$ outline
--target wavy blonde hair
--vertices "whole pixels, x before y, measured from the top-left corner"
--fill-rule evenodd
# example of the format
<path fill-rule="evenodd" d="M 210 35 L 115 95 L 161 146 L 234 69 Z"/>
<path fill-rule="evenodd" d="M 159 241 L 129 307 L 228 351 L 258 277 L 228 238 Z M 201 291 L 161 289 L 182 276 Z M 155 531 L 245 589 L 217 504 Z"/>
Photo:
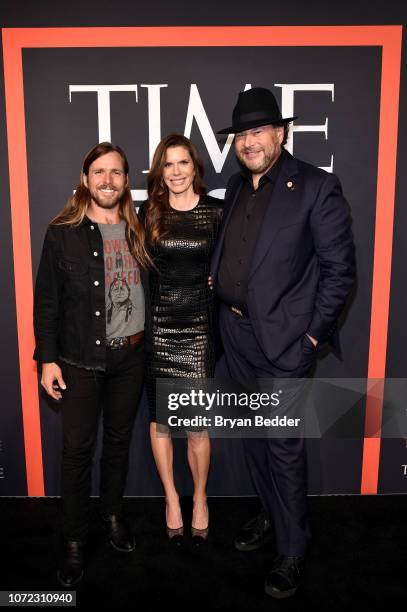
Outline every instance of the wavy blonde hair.
<path fill-rule="evenodd" d="M 95 160 L 104 155 L 111 152 L 115 152 L 119 154 L 123 162 L 123 170 L 128 177 L 129 165 L 125 153 L 120 147 L 109 142 L 102 142 L 91 149 L 87 154 L 83 162 L 79 183 L 73 196 L 69 198 L 63 210 L 51 221 L 50 225 L 65 225 L 76 227 L 82 223 L 86 215 L 88 208 L 91 203 L 91 195 L 89 190 L 85 184 L 84 177 L 88 175 L 90 166 Z M 145 248 L 145 234 L 144 229 L 138 218 L 134 206 L 128 181 L 119 204 L 119 213 L 122 219 L 126 220 L 126 238 L 129 245 L 130 252 L 137 262 L 144 267 L 151 265 L 151 260 Z"/>

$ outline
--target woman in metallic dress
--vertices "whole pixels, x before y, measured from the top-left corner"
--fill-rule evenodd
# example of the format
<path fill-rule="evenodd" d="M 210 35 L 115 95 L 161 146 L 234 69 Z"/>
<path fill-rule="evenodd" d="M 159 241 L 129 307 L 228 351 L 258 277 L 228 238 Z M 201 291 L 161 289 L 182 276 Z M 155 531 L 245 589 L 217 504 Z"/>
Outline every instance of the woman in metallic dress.
<path fill-rule="evenodd" d="M 146 297 L 146 328 L 147 392 L 151 417 L 150 432 L 152 448 L 157 467 L 165 491 L 167 535 L 173 543 L 181 543 L 184 531 L 179 496 L 174 483 L 172 439 L 168 428 L 156 412 L 156 379 L 181 377 L 188 379 L 213 377 L 215 362 L 212 304 L 213 296 L 208 287 L 209 266 L 221 220 L 222 202 L 205 194 L 202 178 L 203 165 L 195 146 L 183 135 L 173 134 L 163 139 L 157 147 L 147 181 L 149 199 L 141 207 L 139 213 L 145 225 L 148 251 L 155 265 L 150 268 Z M 210 458 L 210 440 L 206 430 L 200 431 L 187 431 L 187 456 L 194 484 L 192 524 L 192 536 L 197 545 L 207 537 L 209 517 L 206 496 L 206 487 Z"/>

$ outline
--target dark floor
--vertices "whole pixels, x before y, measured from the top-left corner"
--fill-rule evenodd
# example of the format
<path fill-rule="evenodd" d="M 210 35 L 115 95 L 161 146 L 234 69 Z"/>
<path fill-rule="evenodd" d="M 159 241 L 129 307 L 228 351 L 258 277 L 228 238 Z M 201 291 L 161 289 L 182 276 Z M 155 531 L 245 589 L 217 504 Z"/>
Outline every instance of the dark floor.
<path fill-rule="evenodd" d="M 110 548 L 97 516 L 97 500 L 92 500 L 92 521 L 89 539 L 86 574 L 81 584 L 76 586 L 78 607 L 104 604 L 106 608 L 143 610 L 172 607 L 193 611 L 197 609 L 242 611 L 279 609 L 302 610 L 311 605 L 328 611 L 348 609 L 353 604 L 360 606 L 381 605 L 404 605 L 407 595 L 407 496 L 345 496 L 313 497 L 309 499 L 313 535 L 303 584 L 294 598 L 280 602 L 271 599 L 263 593 L 263 582 L 273 555 L 272 544 L 260 551 L 241 554 L 233 548 L 233 536 L 239 525 L 258 510 L 255 498 L 213 498 L 209 500 L 210 514 L 210 540 L 203 548 L 195 549 L 187 544 L 182 550 L 175 550 L 167 543 L 163 525 L 164 503 L 162 499 L 130 498 L 126 500 L 127 512 L 137 538 L 137 549 L 131 554 L 121 554 Z M 55 570 L 59 537 L 59 500 L 55 498 L 40 499 L 26 498 L 0 498 L 0 513 L 2 529 L 2 565 L 0 590 L 59 590 Z M 185 524 L 191 511 L 191 499 L 184 499 L 183 504 Z"/>

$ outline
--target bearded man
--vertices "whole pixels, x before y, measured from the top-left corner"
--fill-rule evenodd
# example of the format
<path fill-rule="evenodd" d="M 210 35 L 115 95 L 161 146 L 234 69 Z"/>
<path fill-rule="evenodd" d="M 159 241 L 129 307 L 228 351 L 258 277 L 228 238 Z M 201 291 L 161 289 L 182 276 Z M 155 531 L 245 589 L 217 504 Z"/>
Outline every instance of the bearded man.
<path fill-rule="evenodd" d="M 235 152 L 242 170 L 231 177 L 226 190 L 223 223 L 211 267 L 211 279 L 221 303 L 220 325 L 226 361 L 231 377 L 237 381 L 249 379 L 304 379 L 311 374 L 318 348 L 328 343 L 339 349 L 336 323 L 354 280 L 355 266 L 349 207 L 344 197 L 337 177 L 291 156 L 284 148 L 287 139 L 288 124 L 297 117 L 283 118 L 273 93 L 266 88 L 256 87 L 239 94 L 232 116 L 232 125 L 217 133 L 235 134 Z M 243 527 L 234 541 L 239 551 L 256 550 L 273 535 L 277 554 L 265 583 L 266 593 L 276 598 L 290 597 L 296 592 L 303 572 L 306 549 L 310 535 L 306 505 L 306 471 L 304 438 L 267 437 L 243 439 L 244 449 L 253 483 L 262 504 L 262 512 Z"/>
<path fill-rule="evenodd" d="M 86 155 L 82 167 L 79 185 L 61 213 L 50 223 L 46 234 L 36 282 L 34 304 L 35 358 L 42 367 L 41 383 L 48 395 L 61 404 L 63 435 L 62 480 L 61 488 L 63 541 L 58 576 L 59 583 L 69 588 L 81 580 L 84 566 L 84 547 L 88 530 L 89 497 L 91 486 L 91 468 L 100 417 L 103 413 L 103 440 L 100 491 L 101 514 L 112 546 L 121 552 L 131 552 L 135 547 L 134 537 L 122 514 L 123 496 L 127 473 L 129 449 L 134 422 L 143 384 L 144 368 L 144 296 L 139 267 L 147 265 L 148 257 L 144 248 L 144 233 L 135 212 L 128 181 L 128 163 L 122 148 L 106 142 L 97 145 Z M 106 303 L 110 304 L 108 280 L 112 266 L 112 254 L 116 244 L 125 244 L 132 257 L 124 257 L 121 273 L 135 280 L 128 288 L 132 307 L 131 318 L 107 312 Z"/>

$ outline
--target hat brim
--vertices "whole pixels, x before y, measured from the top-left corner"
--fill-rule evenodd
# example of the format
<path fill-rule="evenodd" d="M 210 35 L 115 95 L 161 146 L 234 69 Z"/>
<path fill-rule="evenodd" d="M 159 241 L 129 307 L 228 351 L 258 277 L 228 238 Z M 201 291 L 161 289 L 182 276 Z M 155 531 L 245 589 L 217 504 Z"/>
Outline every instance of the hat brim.
<path fill-rule="evenodd" d="M 265 119 L 260 119 L 254 120 L 247 122 L 243 122 L 223 129 L 216 132 L 218 134 L 235 134 L 243 131 L 249 129 L 265 125 L 275 125 L 288 123 L 298 118 L 296 116 L 288 118 L 282 118 L 273 120 Z"/>

